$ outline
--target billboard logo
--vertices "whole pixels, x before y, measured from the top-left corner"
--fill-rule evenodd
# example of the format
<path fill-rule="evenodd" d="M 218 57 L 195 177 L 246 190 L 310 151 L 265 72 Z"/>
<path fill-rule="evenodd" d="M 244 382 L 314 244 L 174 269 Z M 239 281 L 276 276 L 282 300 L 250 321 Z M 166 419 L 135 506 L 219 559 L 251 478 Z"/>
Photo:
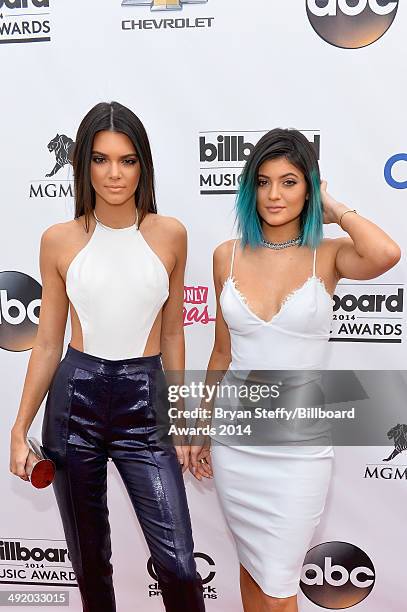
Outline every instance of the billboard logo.
<path fill-rule="evenodd" d="M 355 49 L 367 46 L 375 42 L 384 35 L 391 26 L 395 18 L 398 7 L 398 0 L 306 0 L 307 15 L 312 26 L 318 35 L 329 44 L 342 48 Z"/>
<path fill-rule="evenodd" d="M 0 9 L 4 7 L 8 9 L 12 9 L 29 8 L 32 6 L 36 8 L 49 7 L 49 0 L 0 0 Z"/>
<path fill-rule="evenodd" d="M 49 11 L 45 10 L 49 8 L 49 0 L 0 0 L 0 44 L 21 43 L 48 42 L 51 40 L 50 35 L 50 30 Z M 20 14 L 19 9 L 29 9 L 30 12 L 24 11 Z M 5 14 L 1 11 L 5 9 Z"/>
<path fill-rule="evenodd" d="M 25 585 L 60 586 L 78 587 L 65 540 L 21 539 L 4 539 L 0 540 L 0 559 L 1 563 L 0 574 L 0 584 L 9 585 Z"/>
<path fill-rule="evenodd" d="M 210 132 L 201 132 L 199 136 L 199 159 L 200 165 L 199 186 L 201 195 L 231 195 L 236 194 L 239 186 L 244 165 L 259 140 L 268 130 L 261 131 Z M 318 131 L 301 130 L 314 147 L 318 160 L 320 156 L 320 135 Z"/>
<path fill-rule="evenodd" d="M 341 342 L 367 342 L 398 343 L 402 342 L 404 310 L 404 288 L 399 285 L 388 284 L 350 283 L 339 283 L 334 296 L 333 319 L 333 324 L 330 341 Z"/>

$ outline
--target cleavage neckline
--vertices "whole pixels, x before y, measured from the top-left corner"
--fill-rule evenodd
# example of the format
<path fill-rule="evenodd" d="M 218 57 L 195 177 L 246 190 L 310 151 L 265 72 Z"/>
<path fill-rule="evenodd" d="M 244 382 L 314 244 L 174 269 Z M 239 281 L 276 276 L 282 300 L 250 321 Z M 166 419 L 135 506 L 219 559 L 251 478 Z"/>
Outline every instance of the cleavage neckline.
<path fill-rule="evenodd" d="M 232 285 L 233 290 L 239 301 L 243 306 L 252 318 L 256 319 L 259 322 L 264 325 L 269 326 L 273 325 L 275 320 L 283 313 L 287 306 L 297 294 L 301 292 L 309 283 L 313 278 L 323 290 L 325 294 L 333 304 L 333 299 L 327 290 L 323 279 L 315 275 L 310 276 L 298 287 L 287 294 L 283 300 L 280 307 L 270 320 L 266 320 L 257 315 L 250 306 L 247 299 L 236 286 L 236 279 L 230 275 L 227 278 L 223 286 L 221 296 L 228 282 Z"/>

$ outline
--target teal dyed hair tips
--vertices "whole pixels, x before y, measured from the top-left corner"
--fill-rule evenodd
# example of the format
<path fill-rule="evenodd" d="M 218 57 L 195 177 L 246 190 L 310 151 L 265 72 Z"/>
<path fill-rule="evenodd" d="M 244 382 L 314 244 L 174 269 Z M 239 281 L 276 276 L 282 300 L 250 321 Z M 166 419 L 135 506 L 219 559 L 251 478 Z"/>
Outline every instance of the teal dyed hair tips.
<path fill-rule="evenodd" d="M 317 155 L 313 146 L 303 134 L 297 130 L 277 128 L 264 135 L 254 148 L 243 170 L 235 206 L 237 227 L 243 248 L 247 245 L 253 248 L 260 246 L 263 235 L 262 233 L 261 220 L 257 212 L 257 174 L 260 166 L 264 161 L 284 157 L 303 172 L 308 188 L 308 198 L 305 202 L 300 218 L 302 239 L 301 244 L 314 248 L 321 242 L 323 235 L 323 218 L 320 187 L 320 175 Z"/>
<path fill-rule="evenodd" d="M 306 245 L 312 248 L 316 248 L 321 241 L 323 236 L 323 218 L 321 197 L 319 172 L 312 170 L 311 173 L 311 183 L 309 190 L 308 204 L 305 205 L 301 215 L 301 219 L 302 245 Z"/>

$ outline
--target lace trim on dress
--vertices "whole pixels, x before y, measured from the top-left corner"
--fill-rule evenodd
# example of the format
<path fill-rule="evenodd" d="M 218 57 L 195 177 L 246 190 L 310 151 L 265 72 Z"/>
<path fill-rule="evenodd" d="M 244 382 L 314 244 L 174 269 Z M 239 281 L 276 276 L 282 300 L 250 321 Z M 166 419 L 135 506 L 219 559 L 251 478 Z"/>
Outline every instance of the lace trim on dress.
<path fill-rule="evenodd" d="M 242 302 L 252 314 L 265 323 L 269 323 L 280 314 L 287 304 L 288 302 L 312 280 L 315 279 L 331 302 L 333 302 L 333 298 L 327 291 L 324 280 L 320 277 L 315 275 L 311 275 L 305 280 L 303 284 L 289 292 L 284 298 L 278 311 L 274 314 L 272 318 L 268 320 L 264 319 L 257 314 L 250 305 L 246 297 L 239 289 L 237 280 L 232 276 L 227 277 L 223 285 L 222 292 L 229 280 L 232 284 L 234 289 L 239 298 Z"/>

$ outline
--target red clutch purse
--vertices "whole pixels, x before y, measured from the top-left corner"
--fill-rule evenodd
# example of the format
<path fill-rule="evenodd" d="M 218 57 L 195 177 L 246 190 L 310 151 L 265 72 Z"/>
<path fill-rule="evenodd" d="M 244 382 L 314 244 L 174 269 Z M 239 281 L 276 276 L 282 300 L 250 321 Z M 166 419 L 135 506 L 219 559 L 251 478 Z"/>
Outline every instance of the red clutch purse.
<path fill-rule="evenodd" d="M 45 456 L 44 452 L 37 439 L 33 438 L 27 438 L 27 443 L 30 450 L 27 459 L 25 468 L 31 483 L 34 487 L 39 489 L 44 488 L 50 485 L 54 478 L 56 469 L 53 461 Z"/>

